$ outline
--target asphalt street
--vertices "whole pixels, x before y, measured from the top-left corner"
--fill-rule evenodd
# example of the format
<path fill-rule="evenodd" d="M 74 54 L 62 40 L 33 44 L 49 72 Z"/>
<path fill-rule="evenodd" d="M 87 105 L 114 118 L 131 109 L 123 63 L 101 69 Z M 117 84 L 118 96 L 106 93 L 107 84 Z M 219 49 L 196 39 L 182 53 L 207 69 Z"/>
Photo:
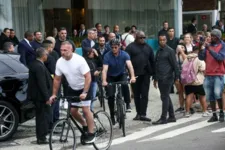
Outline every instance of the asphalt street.
<path fill-rule="evenodd" d="M 127 114 L 126 124 L 126 128 L 127 136 L 122 138 L 122 131 L 118 129 L 118 125 L 113 127 L 113 131 L 114 135 L 112 145 L 110 150 L 134 150 L 138 149 L 145 150 L 160 150 L 169 149 L 174 150 L 178 148 L 182 150 L 200 150 L 198 149 L 207 150 L 225 150 L 225 127 L 225 123 L 212 123 L 210 124 L 206 122 L 208 118 L 203 118 L 199 112 L 195 114 L 189 118 L 184 118 L 182 114 L 176 114 L 177 122 L 164 125 L 154 126 L 149 122 L 135 121 L 132 120 L 135 115 L 136 115 L 133 102 L 132 101 L 133 112 Z M 35 123 L 34 119 L 19 126 L 18 130 L 11 140 L 6 141 L 0 143 L 0 150 L 38 150 L 49 149 L 49 145 L 37 145 L 32 143 L 36 140 L 35 135 Z M 161 113 L 161 101 L 159 95 L 159 91 L 155 89 L 154 90 L 151 84 L 149 96 L 148 110 L 147 115 L 154 121 L 158 119 Z M 171 98 L 176 109 L 178 106 L 178 95 L 174 94 L 171 94 Z M 78 150 L 82 150 L 95 149 L 91 146 L 86 146 L 78 145 Z M 100 109 L 98 102 L 96 102 L 96 110 Z M 79 142 L 79 138 L 80 134 L 77 132 L 77 142 Z"/>
<path fill-rule="evenodd" d="M 113 150 L 122 150 L 126 149 L 133 150 L 172 150 L 225 150 L 225 123 L 210 123 L 206 122 L 206 118 L 198 117 L 195 115 L 190 118 L 186 118 L 178 120 L 178 122 L 173 124 L 161 125 L 156 127 L 152 126 L 143 130 L 143 131 L 148 132 L 148 135 L 141 137 L 133 139 L 131 138 L 137 136 L 142 133 L 135 133 L 134 136 L 129 136 L 125 142 L 121 143 L 114 141 L 114 145 L 110 148 Z"/>

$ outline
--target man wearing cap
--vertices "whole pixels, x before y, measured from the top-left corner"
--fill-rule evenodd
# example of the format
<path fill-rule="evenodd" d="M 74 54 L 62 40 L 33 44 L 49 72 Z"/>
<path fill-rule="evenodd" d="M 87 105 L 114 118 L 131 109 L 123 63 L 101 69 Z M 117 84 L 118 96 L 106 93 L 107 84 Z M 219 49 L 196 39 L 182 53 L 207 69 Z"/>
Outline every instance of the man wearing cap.
<path fill-rule="evenodd" d="M 218 121 L 218 118 L 216 112 L 216 102 L 217 100 L 220 109 L 219 118 L 219 122 L 224 122 L 224 114 L 223 109 L 222 94 L 224 86 L 224 81 L 223 76 L 225 73 L 225 67 L 224 63 L 225 57 L 225 43 L 221 41 L 222 34 L 220 30 L 216 29 L 213 29 L 211 33 L 211 39 L 212 37 L 211 43 L 205 43 L 202 47 L 200 52 L 199 53 L 199 58 L 200 60 L 204 60 L 206 64 L 205 77 L 204 86 L 206 94 L 206 99 L 211 102 L 210 103 L 213 112 L 213 116 L 207 121 L 210 122 L 214 122 Z"/>

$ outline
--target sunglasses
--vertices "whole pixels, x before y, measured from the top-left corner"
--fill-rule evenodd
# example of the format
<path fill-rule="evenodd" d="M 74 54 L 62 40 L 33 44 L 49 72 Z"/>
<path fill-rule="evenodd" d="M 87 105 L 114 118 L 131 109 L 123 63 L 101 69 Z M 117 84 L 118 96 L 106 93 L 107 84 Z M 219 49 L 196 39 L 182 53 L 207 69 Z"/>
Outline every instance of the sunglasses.
<path fill-rule="evenodd" d="M 139 37 L 139 39 L 146 39 L 146 37 Z"/>

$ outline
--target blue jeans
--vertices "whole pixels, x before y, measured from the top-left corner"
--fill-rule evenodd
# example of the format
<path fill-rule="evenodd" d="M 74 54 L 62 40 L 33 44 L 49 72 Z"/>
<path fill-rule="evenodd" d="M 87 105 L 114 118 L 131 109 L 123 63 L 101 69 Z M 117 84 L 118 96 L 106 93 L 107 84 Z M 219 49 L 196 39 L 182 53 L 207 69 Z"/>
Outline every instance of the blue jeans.
<path fill-rule="evenodd" d="M 96 95 L 98 86 L 97 82 L 91 82 L 91 88 L 90 86 L 91 92 L 92 102 L 91 103 L 91 107 L 90 107 L 93 112 L 94 102 L 96 99 Z"/>
<path fill-rule="evenodd" d="M 214 101 L 222 98 L 222 95 L 224 87 L 224 80 L 223 76 L 206 76 L 204 82 L 204 84 L 203 84 L 206 94 L 206 99 L 209 101 Z"/>

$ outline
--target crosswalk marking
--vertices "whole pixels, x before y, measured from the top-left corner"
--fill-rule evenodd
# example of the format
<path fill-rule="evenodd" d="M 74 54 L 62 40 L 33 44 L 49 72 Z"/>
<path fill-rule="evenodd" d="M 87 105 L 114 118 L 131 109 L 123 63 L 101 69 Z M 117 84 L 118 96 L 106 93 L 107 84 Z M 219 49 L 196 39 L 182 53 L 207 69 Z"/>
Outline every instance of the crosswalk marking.
<path fill-rule="evenodd" d="M 225 128 L 223 128 L 216 130 L 212 131 L 212 133 L 218 133 L 225 132 Z"/>
<path fill-rule="evenodd" d="M 162 130 L 173 127 L 173 126 L 177 126 L 188 122 L 196 120 L 201 118 L 201 115 L 200 114 L 196 114 L 196 115 L 189 118 L 183 118 L 176 121 L 178 122 L 174 123 L 167 124 L 156 126 L 151 126 L 140 131 L 132 133 L 133 134 L 128 135 L 125 137 L 123 137 L 113 140 L 112 145 L 116 145 L 127 142 L 128 141 L 136 140 L 146 136 L 151 135 L 151 134 L 156 132 Z"/>
<path fill-rule="evenodd" d="M 206 127 L 214 124 L 218 122 L 208 123 L 207 121 L 203 121 L 198 123 L 197 123 L 184 127 L 174 130 L 170 131 L 160 135 L 147 139 L 139 141 L 137 142 L 143 142 L 150 141 L 161 140 L 165 139 L 172 138 L 179 135 L 192 131 Z"/>

